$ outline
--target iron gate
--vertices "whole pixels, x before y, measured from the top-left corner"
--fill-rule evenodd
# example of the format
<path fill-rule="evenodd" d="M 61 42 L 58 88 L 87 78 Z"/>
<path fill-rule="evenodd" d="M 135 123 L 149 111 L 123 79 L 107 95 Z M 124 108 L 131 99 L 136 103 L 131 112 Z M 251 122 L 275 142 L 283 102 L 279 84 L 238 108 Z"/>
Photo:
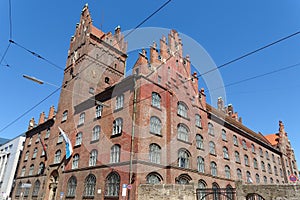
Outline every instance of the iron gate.
<path fill-rule="evenodd" d="M 236 200 L 236 190 L 233 188 L 222 188 L 200 189 L 201 188 L 197 189 L 196 188 L 197 200 Z"/>

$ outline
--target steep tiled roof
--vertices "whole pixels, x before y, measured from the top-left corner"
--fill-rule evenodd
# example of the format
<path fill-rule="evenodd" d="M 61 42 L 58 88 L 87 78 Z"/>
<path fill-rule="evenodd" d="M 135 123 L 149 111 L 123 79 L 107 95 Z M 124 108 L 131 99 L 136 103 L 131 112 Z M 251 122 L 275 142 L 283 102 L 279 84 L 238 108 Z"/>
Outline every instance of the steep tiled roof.
<path fill-rule="evenodd" d="M 266 135 L 265 137 L 273 146 L 276 145 L 277 145 L 278 141 L 275 140 L 279 137 L 275 134 L 268 134 L 270 135 Z"/>

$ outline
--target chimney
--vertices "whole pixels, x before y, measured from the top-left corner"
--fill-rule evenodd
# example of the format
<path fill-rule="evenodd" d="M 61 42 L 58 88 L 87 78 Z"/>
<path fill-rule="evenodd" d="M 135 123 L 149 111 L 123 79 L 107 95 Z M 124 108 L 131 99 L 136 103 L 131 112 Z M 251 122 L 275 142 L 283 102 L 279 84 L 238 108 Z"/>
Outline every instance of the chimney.
<path fill-rule="evenodd" d="M 45 114 L 43 111 L 41 114 L 40 112 L 39 122 L 38 123 L 39 125 L 45 122 Z"/>
<path fill-rule="evenodd" d="M 218 103 L 217 101 L 218 110 L 219 110 L 223 111 L 224 109 L 224 102 L 222 98 L 223 97 L 218 97 Z"/>
<path fill-rule="evenodd" d="M 51 119 L 55 117 L 55 109 L 53 105 L 52 105 L 49 110 L 48 119 Z"/>
<path fill-rule="evenodd" d="M 34 118 L 31 118 L 29 122 L 28 130 L 30 130 L 34 128 L 35 126 L 35 122 Z"/>

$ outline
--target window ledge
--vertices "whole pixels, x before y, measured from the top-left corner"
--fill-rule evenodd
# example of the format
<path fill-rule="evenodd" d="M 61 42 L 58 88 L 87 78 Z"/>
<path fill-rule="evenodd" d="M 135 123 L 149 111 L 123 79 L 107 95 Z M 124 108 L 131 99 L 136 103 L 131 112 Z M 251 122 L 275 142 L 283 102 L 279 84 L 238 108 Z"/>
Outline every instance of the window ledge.
<path fill-rule="evenodd" d="M 82 145 L 80 144 L 76 144 L 75 143 L 74 148 L 78 148 Z"/>
<path fill-rule="evenodd" d="M 210 153 L 210 155 L 217 157 L 218 156 L 214 153 Z"/>
<path fill-rule="evenodd" d="M 187 141 L 182 140 L 178 138 L 177 139 L 178 141 L 191 145 L 192 145 L 192 143 Z"/>
<path fill-rule="evenodd" d="M 118 134 L 111 135 L 110 139 L 111 138 L 113 138 L 118 137 L 122 135 L 122 133 L 118 133 Z"/>
<path fill-rule="evenodd" d="M 84 126 L 83 125 L 85 124 L 83 123 L 79 124 L 78 123 L 77 128 Z"/>
<path fill-rule="evenodd" d="M 204 148 L 202 147 L 203 148 L 197 147 L 198 150 L 200 150 L 204 151 Z"/>
<path fill-rule="evenodd" d="M 123 109 L 123 107 L 121 107 L 116 109 L 112 112 L 117 112 Z"/>
<path fill-rule="evenodd" d="M 83 196 L 83 199 L 94 199 L 96 197 L 92 196 Z"/>
<path fill-rule="evenodd" d="M 157 133 L 151 132 L 150 133 L 150 134 L 160 137 L 162 137 L 162 135 Z"/>
<path fill-rule="evenodd" d="M 94 121 L 100 120 L 98 119 L 101 119 L 101 116 L 97 117 L 96 118 L 95 116 Z"/>
<path fill-rule="evenodd" d="M 89 143 L 91 144 L 99 142 L 99 139 L 95 139 L 97 140 L 93 140 Z"/>
<path fill-rule="evenodd" d="M 163 110 L 159 107 L 152 105 L 151 106 L 151 107 L 160 111 L 161 111 Z"/>
<path fill-rule="evenodd" d="M 178 116 L 189 121 L 191 120 L 187 117 L 185 117 L 177 113 L 177 117 Z"/>
<path fill-rule="evenodd" d="M 200 129 L 204 129 L 203 128 L 202 126 L 194 125 L 198 128 Z"/>

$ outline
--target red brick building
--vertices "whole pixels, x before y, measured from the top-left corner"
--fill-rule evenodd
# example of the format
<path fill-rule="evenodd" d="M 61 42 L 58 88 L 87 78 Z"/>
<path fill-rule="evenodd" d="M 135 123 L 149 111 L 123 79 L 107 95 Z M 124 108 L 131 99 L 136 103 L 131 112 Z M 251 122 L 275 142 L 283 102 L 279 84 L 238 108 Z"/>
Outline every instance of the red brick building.
<path fill-rule="evenodd" d="M 149 54 L 143 49 L 133 68 L 133 75 L 125 78 L 126 52 L 127 45 L 118 26 L 113 33 L 105 33 L 93 26 L 91 17 L 87 5 L 82 10 L 80 22 L 76 27 L 75 35 L 72 37 L 65 70 L 63 83 L 55 119 L 52 116 L 27 132 L 24 152 L 32 152 L 36 147 L 38 152 L 42 152 L 42 147 L 37 139 L 40 136 L 47 146 L 47 159 L 43 173 L 34 168 L 31 173 L 27 172 L 31 165 L 37 165 L 43 158 L 27 159 L 23 156 L 16 181 L 16 189 L 12 197 L 16 199 L 21 197 L 21 183 L 31 183 L 22 199 L 103 199 L 122 199 L 122 184 L 129 184 L 133 187 L 125 195 L 131 199 L 137 199 L 137 188 L 140 184 L 151 183 L 160 184 L 164 183 L 179 184 L 195 183 L 201 188 L 224 188 L 235 187 L 235 180 L 239 179 L 246 183 L 263 184 L 279 184 L 288 182 L 289 173 L 298 175 L 295 158 L 282 122 L 280 122 L 279 133 L 265 137 L 261 133 L 256 133 L 244 126 L 231 105 L 224 106 L 221 97 L 218 102 L 218 109 L 207 104 L 204 89 L 199 90 L 197 74 L 191 74 L 190 58 L 182 56 L 182 43 L 177 32 L 172 30 L 168 36 L 161 39 L 158 48 L 155 42 L 151 47 Z M 62 128 L 70 139 L 73 149 L 72 158 L 66 159 L 65 146 L 58 127 Z M 47 130 L 51 127 L 51 134 L 46 138 Z M 38 179 L 41 187 L 33 185 Z M 33 145 L 28 145 L 30 140 L 35 141 Z"/>

